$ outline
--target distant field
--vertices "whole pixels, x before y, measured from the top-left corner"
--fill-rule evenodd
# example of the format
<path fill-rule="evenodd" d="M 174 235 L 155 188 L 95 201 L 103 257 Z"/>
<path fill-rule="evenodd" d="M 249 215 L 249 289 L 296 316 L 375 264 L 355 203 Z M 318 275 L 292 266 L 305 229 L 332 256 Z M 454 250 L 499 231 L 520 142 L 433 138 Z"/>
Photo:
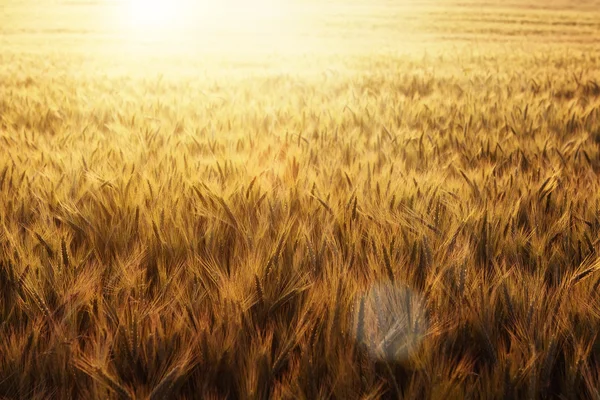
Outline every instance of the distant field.
<path fill-rule="evenodd" d="M 0 398 L 64 399 L 69 398 L 414 399 L 600 398 L 600 2 L 400 1 L 334 1 L 289 3 L 276 19 L 263 15 L 254 22 L 239 14 L 236 21 L 139 30 L 128 25 L 119 2 L 5 2 L 0 11 Z"/>

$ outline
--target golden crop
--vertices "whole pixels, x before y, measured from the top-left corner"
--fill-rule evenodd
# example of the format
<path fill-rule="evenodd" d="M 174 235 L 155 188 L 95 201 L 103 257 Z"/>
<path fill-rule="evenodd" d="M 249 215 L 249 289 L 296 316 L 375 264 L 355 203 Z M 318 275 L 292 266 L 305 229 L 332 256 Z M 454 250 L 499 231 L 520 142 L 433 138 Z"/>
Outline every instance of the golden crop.
<path fill-rule="evenodd" d="M 161 45 L 160 52 L 114 43 L 80 20 L 73 33 L 53 20 L 37 27 L 20 7 L 8 9 L 16 17 L 0 31 L 0 194 L 0 398 L 204 398 L 374 399 L 379 398 L 599 398 L 600 390 L 600 17 L 594 1 L 577 5 L 560 0 L 545 4 L 427 4 L 414 19 L 396 6 L 379 1 L 370 13 L 348 7 L 345 14 L 327 13 L 307 31 L 293 34 L 306 38 L 295 50 L 282 45 L 243 52 L 206 50 L 196 53 Z"/>

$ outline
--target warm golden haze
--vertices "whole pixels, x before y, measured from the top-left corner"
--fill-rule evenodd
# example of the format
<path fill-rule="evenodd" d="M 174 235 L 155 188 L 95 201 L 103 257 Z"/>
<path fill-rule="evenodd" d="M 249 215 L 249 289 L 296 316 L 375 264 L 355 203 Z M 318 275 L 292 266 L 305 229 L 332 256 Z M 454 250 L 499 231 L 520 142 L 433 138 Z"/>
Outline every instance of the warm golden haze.
<path fill-rule="evenodd" d="M 126 41 L 137 42 L 144 42 L 152 44 L 166 43 L 170 46 L 184 46 L 189 51 L 206 48 L 207 44 L 212 43 L 217 47 L 224 45 L 237 46 L 241 48 L 248 46 L 268 46 L 281 45 L 281 41 L 287 41 L 290 46 L 295 44 L 289 35 L 294 35 L 302 15 L 301 9 L 283 0 L 259 0 L 251 1 L 231 0 L 213 1 L 203 0 L 199 1 L 187 0 L 153 0 L 149 1 L 135 0 L 121 0 L 113 13 L 115 26 Z"/>
<path fill-rule="evenodd" d="M 138 29 L 150 32 L 157 30 L 200 30 L 209 28 L 214 30 L 229 29 L 262 29 L 261 25 L 267 23 L 276 24 L 276 20 L 285 17 L 286 8 L 290 7 L 289 3 L 283 0 L 254 0 L 250 1 L 234 0 L 211 1 L 207 0 L 120 0 L 119 4 L 121 17 L 126 21 L 122 22 L 134 29 Z"/>

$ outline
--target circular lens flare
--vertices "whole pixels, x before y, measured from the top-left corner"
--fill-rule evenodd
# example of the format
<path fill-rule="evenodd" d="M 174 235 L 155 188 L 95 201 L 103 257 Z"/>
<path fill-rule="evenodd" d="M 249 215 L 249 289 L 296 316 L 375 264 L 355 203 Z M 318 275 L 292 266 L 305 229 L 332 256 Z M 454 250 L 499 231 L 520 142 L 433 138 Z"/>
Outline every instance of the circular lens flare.
<path fill-rule="evenodd" d="M 380 284 L 372 287 L 367 292 L 360 295 L 355 304 L 356 314 L 354 318 L 354 334 L 356 342 L 367 349 L 372 358 L 392 362 L 400 362 L 408 360 L 418 349 L 426 333 L 428 325 L 426 318 L 425 306 L 423 300 L 419 294 L 407 287 L 389 284 Z"/>

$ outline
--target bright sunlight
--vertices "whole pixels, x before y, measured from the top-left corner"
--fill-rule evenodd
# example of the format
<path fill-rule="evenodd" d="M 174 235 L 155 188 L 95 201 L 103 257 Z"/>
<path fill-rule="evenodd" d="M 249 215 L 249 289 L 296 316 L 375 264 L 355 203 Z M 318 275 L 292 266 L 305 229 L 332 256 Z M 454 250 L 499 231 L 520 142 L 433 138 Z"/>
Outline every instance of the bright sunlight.
<path fill-rule="evenodd" d="M 177 19 L 182 17 L 184 9 L 180 3 L 171 1 L 161 0 L 130 0 L 127 4 L 127 8 L 125 17 L 134 28 L 139 29 L 153 29 L 167 27 L 176 23 Z"/>
<path fill-rule="evenodd" d="M 252 1 L 238 0 L 222 0 L 218 1 L 200 0 L 122 0 L 119 16 L 124 27 L 135 34 L 146 36 L 160 32 L 161 35 L 185 32 L 234 33 L 248 33 L 263 32 L 270 29 L 280 28 L 281 20 L 287 16 L 283 0 L 256 0 Z"/>
<path fill-rule="evenodd" d="M 121 43 L 130 47 L 127 51 L 140 51 L 139 45 L 143 45 L 143 49 L 158 53 L 165 54 L 176 49 L 190 51 L 213 49 L 217 51 L 253 52 L 282 47 L 292 42 L 296 46 L 300 44 L 297 39 L 289 40 L 295 35 L 299 13 L 291 11 L 291 2 L 284 0 L 222 0 L 218 1 L 204 0 L 120 0 L 112 23 L 116 23 L 123 39 Z"/>

